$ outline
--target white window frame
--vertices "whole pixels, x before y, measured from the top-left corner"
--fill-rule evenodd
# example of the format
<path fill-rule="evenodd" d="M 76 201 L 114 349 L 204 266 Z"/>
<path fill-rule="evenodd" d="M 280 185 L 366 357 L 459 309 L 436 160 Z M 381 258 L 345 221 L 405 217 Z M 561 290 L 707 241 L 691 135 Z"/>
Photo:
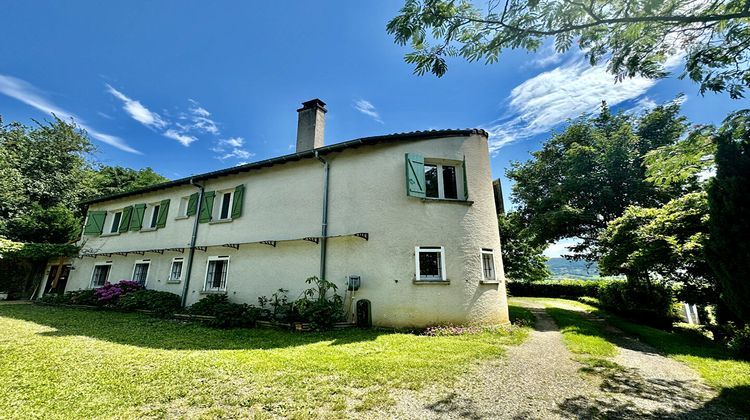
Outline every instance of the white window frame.
<path fill-rule="evenodd" d="M 225 190 L 217 191 L 214 198 L 214 213 L 212 219 L 214 221 L 232 221 L 232 210 L 234 199 L 235 193 L 235 189 L 227 189 Z M 221 214 L 223 200 L 223 196 L 228 193 L 230 194 L 230 199 L 228 205 L 227 217 L 222 219 Z"/>
<path fill-rule="evenodd" d="M 480 259 L 481 260 L 482 276 L 483 281 L 493 282 L 497 280 L 497 274 L 496 267 L 494 250 L 490 248 L 481 248 Z M 487 271 L 485 265 L 484 256 L 488 254 L 491 258 L 491 263 L 492 265 L 491 270 L 493 277 L 491 278 L 486 277 L 486 273 Z"/>
<path fill-rule="evenodd" d="M 92 271 L 90 281 L 90 288 L 100 287 L 107 283 L 111 274 L 112 266 L 112 262 L 105 262 L 103 263 L 95 263 L 92 269 Z M 93 283 L 96 270 L 97 266 L 109 266 L 109 270 L 108 270 L 106 278 L 104 279 L 104 283 L 101 285 L 96 285 Z"/>
<path fill-rule="evenodd" d="M 442 246 L 439 247 L 435 246 L 417 246 L 415 249 L 415 280 L 420 281 L 447 281 L 445 261 L 445 248 Z M 419 257 L 421 253 L 433 253 L 438 251 L 440 254 L 440 275 L 436 278 L 429 277 L 423 278 L 421 274 L 420 267 Z"/>
<path fill-rule="evenodd" d="M 105 218 L 110 220 L 108 222 L 105 220 L 106 230 L 103 231 L 103 235 L 114 235 L 119 234 L 119 228 L 122 223 L 123 209 L 119 209 L 117 210 L 107 211 Z M 120 217 L 117 228 L 113 232 L 113 225 L 116 213 L 120 213 Z"/>
<path fill-rule="evenodd" d="M 146 273 L 146 278 L 144 279 L 143 286 L 145 287 L 148 283 L 148 279 L 151 271 L 150 267 L 151 263 L 151 259 L 145 259 L 141 260 L 136 260 L 133 265 L 133 271 L 132 269 L 131 280 L 136 282 L 135 278 L 135 274 L 136 266 L 140 264 L 144 264 L 149 266 L 148 267 Z"/>
<path fill-rule="evenodd" d="M 190 198 L 189 196 L 185 196 L 180 198 L 180 201 L 178 209 L 178 214 L 176 218 L 180 219 L 181 218 L 187 218 L 187 212 L 189 204 L 189 200 Z"/>
<path fill-rule="evenodd" d="M 203 281 L 202 291 L 209 293 L 225 293 L 227 290 L 227 286 L 229 282 L 229 276 L 230 256 L 212 256 L 207 258 L 204 276 Z M 211 261 L 226 261 L 226 276 L 224 284 L 224 288 L 207 288 L 209 268 Z"/>
<path fill-rule="evenodd" d="M 173 282 L 178 282 L 182 281 L 184 273 L 185 263 L 185 261 L 183 257 L 177 257 L 173 258 L 169 267 L 168 280 L 166 281 Z M 174 265 L 176 262 L 180 262 L 182 265 L 180 272 L 180 277 L 178 278 L 172 278 L 172 274 Z"/>
<path fill-rule="evenodd" d="M 426 165 L 437 166 L 438 189 L 438 197 L 434 197 L 426 196 L 427 199 L 460 200 L 465 196 L 463 178 L 463 162 L 457 161 L 434 159 L 425 159 L 424 164 Z M 443 174 L 443 166 L 451 166 L 455 168 L 456 182 L 456 198 L 446 198 L 445 195 Z"/>
<path fill-rule="evenodd" d="M 152 222 L 155 208 L 159 205 L 159 212 L 162 212 L 161 206 L 161 202 L 156 202 L 147 204 L 148 212 L 146 212 L 149 216 L 145 217 L 143 222 L 146 226 L 146 230 L 153 230 L 157 229 L 158 219 L 158 212 L 157 214 L 157 218 L 154 222 L 154 224 L 152 227 Z"/>

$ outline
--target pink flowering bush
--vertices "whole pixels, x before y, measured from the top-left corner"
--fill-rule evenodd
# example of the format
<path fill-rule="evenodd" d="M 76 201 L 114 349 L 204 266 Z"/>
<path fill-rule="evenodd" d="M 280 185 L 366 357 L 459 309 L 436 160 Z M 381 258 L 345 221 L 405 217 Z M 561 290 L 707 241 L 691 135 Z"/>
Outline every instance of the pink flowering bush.
<path fill-rule="evenodd" d="M 136 282 L 129 280 L 123 280 L 115 284 L 106 283 L 101 287 L 94 290 L 94 295 L 98 303 L 104 305 L 116 304 L 120 297 L 129 293 L 145 289 L 142 285 Z"/>

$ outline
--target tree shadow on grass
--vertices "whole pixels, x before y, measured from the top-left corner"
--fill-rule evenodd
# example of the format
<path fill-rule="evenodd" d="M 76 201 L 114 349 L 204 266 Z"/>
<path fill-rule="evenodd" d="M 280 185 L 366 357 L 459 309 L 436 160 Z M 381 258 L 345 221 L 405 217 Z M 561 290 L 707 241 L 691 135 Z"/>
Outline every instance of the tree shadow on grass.
<path fill-rule="evenodd" d="M 169 350 L 245 350 L 286 348 L 328 342 L 332 345 L 342 345 L 376 340 L 380 336 L 391 332 L 380 330 L 347 329 L 338 331 L 303 333 L 261 328 L 215 329 L 192 322 L 155 318 L 144 314 L 52 307 L 33 305 L 1 306 L 0 316 L 36 323 L 52 329 L 37 334 L 48 337 L 84 336 L 100 340 L 140 347 Z"/>

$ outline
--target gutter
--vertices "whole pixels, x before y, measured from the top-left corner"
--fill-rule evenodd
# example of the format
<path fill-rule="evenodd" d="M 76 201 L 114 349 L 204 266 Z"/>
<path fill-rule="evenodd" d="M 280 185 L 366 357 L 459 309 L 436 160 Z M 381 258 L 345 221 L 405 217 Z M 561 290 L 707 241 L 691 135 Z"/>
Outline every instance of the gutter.
<path fill-rule="evenodd" d="M 204 186 L 196 183 L 192 177 L 189 182 L 189 183 L 199 189 L 198 199 L 196 205 L 196 212 L 194 216 L 194 221 L 191 238 L 189 245 L 189 250 L 186 270 L 181 299 L 181 306 L 185 308 L 189 283 L 191 277 L 197 237 L 197 233 L 199 224 L 200 213 L 204 194 Z"/>
<path fill-rule="evenodd" d="M 319 160 L 324 165 L 323 184 L 323 202 L 322 215 L 321 238 L 320 274 L 319 275 L 319 279 L 321 280 L 325 279 L 326 269 L 327 244 L 328 228 L 328 202 L 329 180 L 329 162 L 320 156 L 317 150 L 315 152 L 315 158 Z"/>

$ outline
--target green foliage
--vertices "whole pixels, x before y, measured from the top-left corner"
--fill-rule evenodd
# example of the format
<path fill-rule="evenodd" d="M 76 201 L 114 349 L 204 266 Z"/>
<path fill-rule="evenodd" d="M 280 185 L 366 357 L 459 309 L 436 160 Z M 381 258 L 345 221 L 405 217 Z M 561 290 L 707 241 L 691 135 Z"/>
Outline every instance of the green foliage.
<path fill-rule="evenodd" d="M 716 158 L 716 175 L 708 187 L 708 198 L 710 219 L 709 223 L 708 260 L 722 289 L 722 298 L 737 317 L 746 323 L 750 323 L 750 259 L 750 193 L 750 111 L 742 111 L 729 116 L 725 121 L 716 138 L 717 145 Z"/>
<path fill-rule="evenodd" d="M 38 203 L 33 203 L 27 211 L 5 222 L 5 229 L 13 234 L 14 239 L 25 242 L 58 243 L 67 243 L 76 240 L 80 235 L 80 218 L 76 217 L 73 211 L 61 205 L 57 205 L 49 208 L 42 208 Z"/>
<path fill-rule="evenodd" d="M 0 258 L 7 259 L 25 259 L 43 261 L 58 257 L 68 257 L 76 255 L 80 248 L 71 244 L 24 243 L 13 241 L 0 237 Z"/>
<path fill-rule="evenodd" d="M 189 308 L 188 313 L 195 315 L 199 315 L 215 317 L 215 319 L 205 321 L 208 325 L 221 328 L 244 327 L 250 327 L 254 326 L 260 315 L 260 309 L 251 305 L 234 303 L 230 302 L 227 296 L 223 294 L 211 294 L 204 297 Z"/>
<path fill-rule="evenodd" d="M 750 360 L 750 325 L 746 325 L 743 327 L 736 327 L 730 336 L 730 338 L 727 343 L 728 348 L 737 356 Z"/>
<path fill-rule="evenodd" d="M 599 290 L 602 286 L 619 281 L 607 280 L 547 280 L 549 281 L 527 282 L 507 282 L 507 291 L 512 296 L 544 297 L 557 298 L 577 298 L 585 296 L 597 298 L 599 294 Z"/>
<path fill-rule="evenodd" d="M 714 155 L 716 151 L 716 145 L 713 139 L 715 130 L 713 126 L 703 126 L 690 131 L 686 138 L 674 144 L 666 145 L 650 151 L 645 155 L 646 173 L 646 180 L 657 186 L 665 186 L 678 185 L 689 191 L 697 189 L 700 182 L 699 176 L 712 168 L 714 164 Z"/>
<path fill-rule="evenodd" d="M 542 149 L 532 153 L 533 159 L 523 163 L 514 162 L 507 175 L 514 182 L 513 198 L 518 204 L 518 211 L 528 223 L 526 229 L 538 244 L 546 244 L 570 237 L 580 238 L 582 242 L 571 249 L 573 257 L 593 260 L 597 256 L 592 252 L 598 243 L 600 233 L 609 222 L 622 215 L 626 208 L 631 205 L 654 207 L 666 202 L 675 195 L 674 191 L 657 187 L 646 181 L 643 157 L 650 150 L 677 142 L 686 129 L 685 119 L 679 115 L 680 107 L 678 103 L 672 102 L 654 109 L 638 119 L 624 114 L 612 115 L 604 104 L 598 116 L 584 116 L 573 122 L 561 133 L 555 135 L 543 145 Z"/>
<path fill-rule="evenodd" d="M 103 166 L 97 171 L 92 174 L 92 186 L 97 196 L 103 196 L 130 191 L 168 181 L 170 180 L 156 173 L 152 168 L 148 167 L 138 170 L 116 166 Z"/>
<path fill-rule="evenodd" d="M 487 63 L 499 62 L 501 51 L 509 49 L 523 49 L 536 52 L 548 39 L 553 38 L 556 52 L 562 53 L 572 48 L 575 43 L 593 65 L 606 60 L 608 71 L 618 80 L 640 75 L 649 78 L 659 78 L 668 75 L 664 64 L 686 50 L 687 54 L 683 75 L 698 83 L 701 91 L 727 91 L 732 98 L 739 98 L 750 83 L 749 11 L 744 0 L 731 0 L 706 3 L 671 0 L 667 1 L 593 0 L 585 2 L 545 0 L 476 3 L 469 0 L 406 0 L 399 14 L 388 23 L 386 29 L 400 45 L 410 44 L 412 51 L 406 54 L 405 61 L 415 66 L 415 73 L 422 75 L 428 71 L 440 77 L 447 72 L 446 57 L 461 57 L 469 61 L 483 60 Z"/>
<path fill-rule="evenodd" d="M 506 277 L 515 281 L 536 281 L 548 278 L 550 274 L 546 264 L 546 258 L 543 254 L 545 247 L 533 241 L 530 233 L 524 227 L 524 223 L 520 214 L 515 212 L 498 215 L 503 265 Z"/>
<path fill-rule="evenodd" d="M 646 324 L 670 329 L 676 317 L 673 305 L 673 294 L 670 288 L 658 284 L 650 285 L 634 284 L 627 282 L 611 282 L 600 287 L 598 291 L 598 298 L 601 306 L 609 311 Z"/>
<path fill-rule="evenodd" d="M 138 290 L 121 296 L 116 305 L 117 308 L 124 310 L 147 310 L 154 311 L 157 315 L 166 316 L 170 315 L 180 310 L 181 306 L 181 299 L 179 295 L 172 293 L 162 291 L 148 290 Z"/>
<path fill-rule="evenodd" d="M 314 276 L 306 279 L 306 283 L 314 286 L 303 291 L 299 299 L 290 302 L 285 294 L 289 291 L 281 288 L 269 298 L 264 296 L 258 299 L 261 309 L 264 318 L 285 323 L 301 322 L 310 324 L 313 330 L 327 330 L 336 322 L 344 321 L 344 313 L 343 298 L 336 293 L 337 287 L 334 283 Z"/>
<path fill-rule="evenodd" d="M 40 302 L 52 304 L 71 305 L 101 306 L 101 304 L 98 300 L 93 289 L 88 290 L 74 291 L 69 291 L 62 295 L 54 294 L 47 294 L 38 299 Z"/>

